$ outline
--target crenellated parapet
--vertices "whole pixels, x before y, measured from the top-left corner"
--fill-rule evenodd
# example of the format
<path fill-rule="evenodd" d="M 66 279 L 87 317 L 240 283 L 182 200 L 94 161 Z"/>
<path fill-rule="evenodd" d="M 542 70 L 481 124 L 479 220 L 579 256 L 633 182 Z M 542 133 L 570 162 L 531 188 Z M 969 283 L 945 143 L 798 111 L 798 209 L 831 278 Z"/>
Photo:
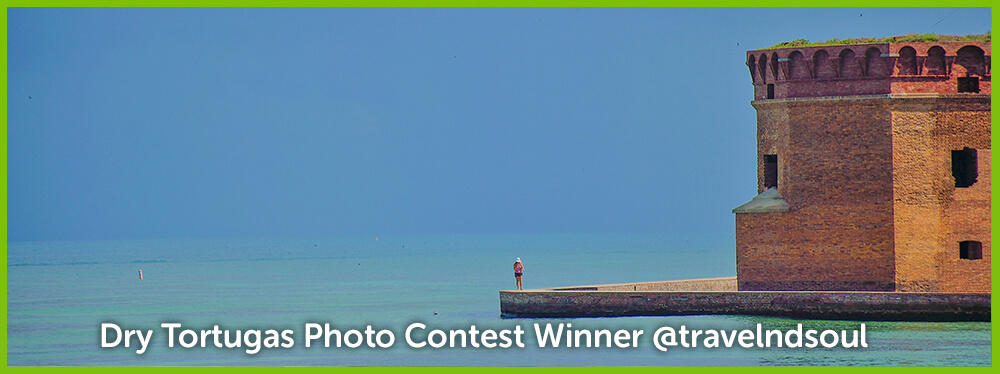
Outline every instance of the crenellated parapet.
<path fill-rule="evenodd" d="M 945 42 L 919 42 L 860 44 L 808 47 L 794 47 L 748 51 L 746 61 L 754 87 L 756 100 L 835 96 L 923 93 L 951 94 L 955 93 L 990 94 L 991 70 L 991 42 L 949 41 Z"/>

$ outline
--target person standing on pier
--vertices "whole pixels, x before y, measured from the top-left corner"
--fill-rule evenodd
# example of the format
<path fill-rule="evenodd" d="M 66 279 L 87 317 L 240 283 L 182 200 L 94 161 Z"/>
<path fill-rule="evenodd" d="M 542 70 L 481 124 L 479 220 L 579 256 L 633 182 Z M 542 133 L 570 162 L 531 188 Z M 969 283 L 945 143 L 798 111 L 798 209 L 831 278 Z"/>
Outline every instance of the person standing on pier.
<path fill-rule="evenodd" d="M 517 290 L 523 290 L 522 283 L 522 278 L 524 266 L 523 265 L 520 258 L 517 258 L 513 266 L 514 270 L 514 274 L 516 281 Z"/>

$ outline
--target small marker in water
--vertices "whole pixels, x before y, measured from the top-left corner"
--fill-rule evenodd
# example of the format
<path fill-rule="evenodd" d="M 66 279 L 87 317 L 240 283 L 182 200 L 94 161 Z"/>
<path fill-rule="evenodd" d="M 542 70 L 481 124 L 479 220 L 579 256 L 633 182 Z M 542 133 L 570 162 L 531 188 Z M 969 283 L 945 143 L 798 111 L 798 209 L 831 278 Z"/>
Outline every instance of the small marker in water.
<path fill-rule="evenodd" d="M 143 278 L 143 273 L 141 269 L 140 269 L 138 273 L 139 273 L 139 279 L 142 280 Z"/>

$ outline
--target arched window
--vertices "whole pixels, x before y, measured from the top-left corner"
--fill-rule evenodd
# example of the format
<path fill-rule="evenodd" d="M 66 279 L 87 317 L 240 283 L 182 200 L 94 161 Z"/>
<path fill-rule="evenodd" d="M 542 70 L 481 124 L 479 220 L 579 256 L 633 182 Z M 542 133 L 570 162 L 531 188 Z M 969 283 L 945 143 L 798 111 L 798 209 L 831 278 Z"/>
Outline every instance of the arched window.
<path fill-rule="evenodd" d="M 946 75 L 945 62 L 945 52 L 943 48 L 939 46 L 934 46 L 927 51 L 927 58 L 925 62 L 925 67 L 927 72 L 926 75 Z"/>
<path fill-rule="evenodd" d="M 986 71 L 984 51 L 976 46 L 965 46 L 957 51 L 954 72 L 959 75 L 957 92 L 979 93 L 979 77 L 984 76 Z"/>
<path fill-rule="evenodd" d="M 956 56 L 955 64 L 960 66 L 964 71 L 965 75 L 985 76 L 985 53 L 981 48 L 974 46 L 965 46 L 958 50 Z"/>
<path fill-rule="evenodd" d="M 898 51 L 899 56 L 896 63 L 897 75 L 917 75 L 917 69 L 916 50 L 911 47 L 907 46 L 902 48 Z"/>
<path fill-rule="evenodd" d="M 817 78 L 829 78 L 837 76 L 837 71 L 835 66 L 831 63 L 828 52 L 824 50 L 818 50 L 813 54 L 814 66 Z"/>
<path fill-rule="evenodd" d="M 866 51 L 865 56 L 866 70 L 869 77 L 879 77 L 888 75 L 887 69 L 885 69 L 885 65 L 881 56 L 882 54 L 878 48 L 872 47 Z"/>
<path fill-rule="evenodd" d="M 805 60 L 801 52 L 795 51 L 788 55 L 789 61 L 789 75 L 790 75 L 789 79 L 805 79 L 812 78 L 806 65 Z"/>
<path fill-rule="evenodd" d="M 761 54 L 758 60 L 759 73 L 763 82 L 767 82 L 767 55 L 765 54 Z"/>
<path fill-rule="evenodd" d="M 770 67 L 772 74 L 772 76 L 776 79 L 774 80 L 778 80 L 778 58 L 779 60 L 777 53 L 775 53 L 771 55 Z"/>
<path fill-rule="evenodd" d="M 756 72 L 757 68 L 755 56 L 751 55 L 748 60 L 747 63 L 751 76 L 752 82 L 756 83 L 758 80 Z"/>
<path fill-rule="evenodd" d="M 861 76 L 860 71 L 860 65 L 854 52 L 849 49 L 845 49 L 839 54 L 840 62 L 840 77 L 856 77 Z"/>

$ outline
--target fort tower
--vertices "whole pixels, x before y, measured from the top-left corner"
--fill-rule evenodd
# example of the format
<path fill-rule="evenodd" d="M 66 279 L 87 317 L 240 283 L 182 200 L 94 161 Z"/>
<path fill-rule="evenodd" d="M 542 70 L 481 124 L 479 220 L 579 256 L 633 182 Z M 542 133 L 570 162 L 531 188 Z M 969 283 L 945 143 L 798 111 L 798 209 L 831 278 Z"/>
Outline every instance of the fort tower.
<path fill-rule="evenodd" d="M 754 89 L 753 107 L 757 110 L 757 197 L 736 209 L 737 274 L 739 290 L 836 290 L 989 293 L 991 288 L 990 166 L 991 148 L 990 41 L 942 41 L 938 42 L 894 42 L 808 47 L 788 47 L 749 51 L 746 59 Z"/>

